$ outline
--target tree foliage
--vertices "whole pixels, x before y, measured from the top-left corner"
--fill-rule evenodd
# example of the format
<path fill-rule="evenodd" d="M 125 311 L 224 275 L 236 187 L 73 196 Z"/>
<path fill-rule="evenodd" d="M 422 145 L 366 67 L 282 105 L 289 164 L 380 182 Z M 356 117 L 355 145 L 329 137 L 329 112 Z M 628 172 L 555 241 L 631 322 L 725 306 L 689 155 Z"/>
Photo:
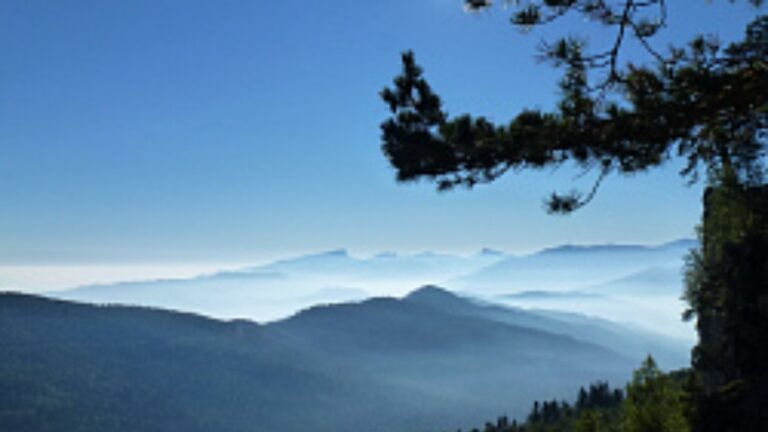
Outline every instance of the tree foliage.
<path fill-rule="evenodd" d="M 603 429 L 601 425 L 603 424 L 602 416 L 599 412 L 593 411 L 586 411 L 581 414 L 576 422 L 575 427 L 575 432 L 599 432 Z"/>
<path fill-rule="evenodd" d="M 398 181 L 411 181 L 424 178 L 436 182 L 440 190 L 491 182 L 510 170 L 538 169 L 572 163 L 584 170 L 597 170 L 595 186 L 586 193 L 552 194 L 548 207 L 551 212 L 568 213 L 591 201 L 603 178 L 612 173 L 627 175 L 657 167 L 674 157 L 686 158 L 687 165 L 682 174 L 694 181 L 701 168 L 711 174 L 729 166 L 745 184 L 763 182 L 768 120 L 768 17 L 759 17 L 748 27 L 743 41 L 722 48 L 714 39 L 697 37 L 685 47 L 672 49 L 663 56 L 657 52 L 655 64 L 619 64 L 617 59 L 623 36 L 630 28 L 641 42 L 659 29 L 635 17 L 640 5 L 661 3 L 627 1 L 623 14 L 601 13 L 599 21 L 619 27 L 615 48 L 603 53 L 587 53 L 584 41 L 568 37 L 546 47 L 545 55 L 554 65 L 565 69 L 559 84 L 562 97 L 554 111 L 524 110 L 505 124 L 495 124 L 484 117 L 467 114 L 452 117 L 443 110 L 441 100 L 428 83 L 412 52 L 403 53 L 403 72 L 381 94 L 392 114 L 382 125 L 382 150 L 396 170 Z M 575 9 L 585 14 L 598 13 L 591 8 L 602 1 L 554 1 L 544 3 L 558 16 Z M 534 25 L 550 21 L 541 13 L 529 8 L 518 13 L 512 21 L 522 25 Z M 608 72 L 597 82 L 591 78 L 595 70 L 607 67 Z M 542 9 L 533 2 L 529 7 Z"/>
<path fill-rule="evenodd" d="M 475 428 L 470 432 L 652 432 L 685 432 L 691 429 L 686 414 L 690 409 L 690 399 L 685 389 L 686 383 L 690 381 L 690 371 L 686 370 L 669 373 L 664 373 L 659 370 L 653 358 L 649 356 L 633 374 L 633 379 L 627 386 L 625 391 L 613 389 L 605 382 L 592 383 L 588 388 L 581 388 L 573 405 L 563 401 L 535 401 L 525 422 L 510 421 L 507 417 L 499 417 L 496 422 L 487 422 L 483 428 Z"/>
<path fill-rule="evenodd" d="M 689 318 L 696 317 L 700 340 L 693 354 L 693 365 L 698 375 L 692 393 L 699 407 L 693 416 L 698 431 L 727 431 L 758 430 L 768 423 L 768 413 L 764 408 L 768 402 L 768 212 L 768 187 L 746 187 L 725 176 L 718 187 L 709 189 L 705 196 L 705 212 L 700 230 L 701 247 L 690 255 L 687 268 L 685 296 L 690 305 Z"/>
<path fill-rule="evenodd" d="M 627 396 L 623 408 L 622 431 L 627 432 L 685 432 L 689 430 L 688 422 L 685 416 L 685 393 L 669 376 L 664 374 L 658 369 L 654 360 L 649 356 L 634 374 L 633 380 L 627 387 Z"/>
<path fill-rule="evenodd" d="M 523 28 L 547 24 L 573 12 L 614 31 L 615 37 L 605 51 L 590 51 L 583 39 L 567 37 L 546 45 L 542 56 L 564 71 L 559 84 L 561 97 L 555 109 L 548 111 L 525 109 L 503 125 L 469 113 L 453 117 L 443 110 L 441 99 L 428 84 L 412 52 L 403 53 L 403 71 L 381 95 L 392 113 L 382 124 L 382 149 L 402 182 L 426 179 L 435 182 L 440 190 L 491 182 L 510 171 L 549 168 L 567 164 L 598 173 L 593 188 L 585 192 L 553 193 L 546 205 L 551 213 L 569 213 L 591 201 L 604 178 L 611 174 L 628 175 L 653 169 L 676 157 L 687 162 L 680 174 L 695 182 L 703 171 L 708 181 L 701 249 L 690 255 L 686 297 L 691 306 L 687 317 L 697 316 L 700 342 L 694 352 L 695 379 L 692 385 L 695 408 L 690 413 L 697 431 L 755 430 L 768 422 L 768 350 L 768 192 L 765 161 L 768 148 L 768 16 L 759 16 L 747 27 L 743 39 L 723 47 L 712 37 L 698 36 L 685 46 L 659 52 L 650 40 L 668 24 L 665 0 L 535 0 L 506 2 L 513 5 L 512 23 Z M 633 431 L 684 430 L 675 393 L 650 362 L 641 368 L 630 390 L 625 427 Z M 632 37 L 653 61 L 624 61 L 621 56 L 623 44 Z M 492 0 L 465 0 L 468 11 L 491 7 Z M 584 413 L 582 428 L 595 429 L 599 419 Z M 762 6 L 762 0 L 751 0 L 754 7 Z"/>
<path fill-rule="evenodd" d="M 470 432 L 560 432 L 564 431 L 605 432 L 617 430 L 620 425 L 620 413 L 624 398 L 624 394 L 621 389 L 612 389 L 607 382 L 597 382 L 586 387 L 580 387 L 575 404 L 557 400 L 545 401 L 534 401 L 530 412 L 524 422 L 511 421 L 505 416 L 499 417 L 496 422 L 487 422 L 482 429 L 475 428 Z"/>

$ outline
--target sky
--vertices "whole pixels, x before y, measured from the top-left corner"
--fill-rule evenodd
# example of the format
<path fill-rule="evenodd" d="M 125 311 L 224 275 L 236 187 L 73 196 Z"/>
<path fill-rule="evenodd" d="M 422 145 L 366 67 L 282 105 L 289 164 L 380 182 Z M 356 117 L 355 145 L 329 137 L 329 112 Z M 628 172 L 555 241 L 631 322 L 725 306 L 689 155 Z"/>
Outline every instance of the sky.
<path fill-rule="evenodd" d="M 245 0 L 201 1 L 171 0 L 96 1 L 5 0 L 0 7 L 0 265 L 118 263 L 246 262 L 341 247 L 361 255 L 384 251 L 438 251 L 467 253 L 485 246 L 518 253 L 564 243 L 659 243 L 693 235 L 701 210 L 701 185 L 688 188 L 676 164 L 628 179 L 609 177 L 593 203 L 567 218 L 546 215 L 542 199 L 552 191 L 590 186 L 592 178 L 568 169 L 509 175 L 494 184 L 440 194 L 428 183 L 398 185 L 380 149 L 379 125 L 388 114 L 377 93 L 400 71 L 399 53 L 412 48 L 450 113 L 473 112 L 503 122 L 525 107 L 549 108 L 555 103 L 558 72 L 533 60 L 541 39 L 590 28 L 577 20 L 524 34 L 508 25 L 509 12 L 501 8 L 482 14 L 465 14 L 460 0 L 314 1 L 272 2 Z M 738 36 L 755 11 L 743 2 L 681 0 L 673 2 L 666 39 L 684 41 L 691 33 L 718 31 L 725 40 Z M 590 34 L 597 44 L 605 35 Z"/>

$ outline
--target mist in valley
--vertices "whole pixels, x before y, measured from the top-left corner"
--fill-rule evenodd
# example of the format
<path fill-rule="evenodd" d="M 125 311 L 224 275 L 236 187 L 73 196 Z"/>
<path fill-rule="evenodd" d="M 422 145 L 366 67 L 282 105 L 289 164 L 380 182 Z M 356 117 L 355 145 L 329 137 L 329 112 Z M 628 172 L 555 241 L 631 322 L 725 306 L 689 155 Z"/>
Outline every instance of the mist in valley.
<path fill-rule="evenodd" d="M 382 296 L 400 297 L 423 285 L 436 285 L 475 299 L 526 309 L 570 312 L 636 327 L 693 343 L 693 326 L 680 318 L 687 305 L 681 299 L 683 291 L 683 258 L 696 242 L 685 240 L 654 246 L 601 245 L 580 247 L 564 246 L 520 256 L 489 250 L 463 256 L 436 253 L 404 254 L 384 253 L 367 257 L 357 257 L 342 249 L 295 257 L 255 266 L 244 266 L 187 277 L 172 277 L 143 280 L 137 276 L 131 280 L 45 291 L 47 295 L 63 299 L 100 303 L 111 303 L 156 307 L 193 312 L 221 319 L 247 319 L 259 322 L 268 322 L 285 318 L 314 305 L 347 302 Z"/>

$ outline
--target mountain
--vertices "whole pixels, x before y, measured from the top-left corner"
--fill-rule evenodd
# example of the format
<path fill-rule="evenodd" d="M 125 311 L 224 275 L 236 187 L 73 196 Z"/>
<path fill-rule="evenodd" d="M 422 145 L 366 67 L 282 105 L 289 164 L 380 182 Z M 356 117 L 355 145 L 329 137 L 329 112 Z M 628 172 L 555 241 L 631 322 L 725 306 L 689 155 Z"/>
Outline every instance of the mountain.
<path fill-rule="evenodd" d="M 599 293 L 616 296 L 664 296 L 681 297 L 683 293 L 683 272 L 681 268 L 665 267 L 651 267 L 620 278 L 589 287 L 585 287 L 584 290 L 594 293 Z"/>
<path fill-rule="evenodd" d="M 684 341 L 686 346 L 692 348 L 697 336 L 693 322 L 682 321 L 682 313 L 689 307 L 679 296 L 627 295 L 563 296 L 554 294 L 537 296 L 505 295 L 489 297 L 494 301 L 508 307 L 521 308 L 538 313 L 543 312 L 554 312 L 584 316 L 615 322 L 627 327 L 664 335 L 671 338 Z"/>
<path fill-rule="evenodd" d="M 683 258 L 696 243 L 692 240 L 679 240 L 657 246 L 626 245 L 558 246 L 530 255 L 518 257 L 509 256 L 475 272 L 457 277 L 446 283 L 451 288 L 472 293 L 489 295 L 510 294 L 522 291 L 584 291 L 583 287 L 601 284 L 652 268 L 663 268 L 680 269 L 683 265 Z"/>
<path fill-rule="evenodd" d="M 77 289 L 48 293 L 53 297 L 65 300 L 79 301 L 102 304 L 121 304 L 163 308 L 197 313 L 225 319 L 244 318 L 266 321 L 281 318 L 318 303 L 329 303 L 358 300 L 368 297 L 368 292 L 353 286 L 343 286 L 322 282 L 298 281 L 278 271 L 229 271 L 187 279 L 168 279 L 85 286 Z"/>
<path fill-rule="evenodd" d="M 526 300 L 531 299 L 541 300 L 554 299 L 568 299 L 575 300 L 589 298 L 598 298 L 603 296 L 595 293 L 580 291 L 553 291 L 535 290 L 533 291 L 523 291 L 512 294 L 500 295 L 498 296 L 501 298 L 513 300 L 518 299 Z"/>
<path fill-rule="evenodd" d="M 680 240 L 656 246 L 620 245 L 559 246 L 526 256 L 513 256 L 487 248 L 466 257 L 429 252 L 406 255 L 387 252 L 364 258 L 356 257 L 341 249 L 300 256 L 261 265 L 185 279 L 135 281 L 93 285 L 47 294 L 60 299 L 98 303 L 137 305 L 187 311 L 223 319 L 242 318 L 265 322 L 281 319 L 314 305 L 356 301 L 379 295 L 403 295 L 405 288 L 430 284 L 445 286 L 454 291 L 517 306 L 559 310 L 597 316 L 610 320 L 630 321 L 668 335 L 691 339 L 695 336 L 691 326 L 680 323 L 680 316 L 685 307 L 679 300 L 681 259 L 696 242 L 691 240 Z"/>
<path fill-rule="evenodd" d="M 523 416 L 531 399 L 568 397 L 581 385 L 602 378 L 619 384 L 628 378 L 636 362 L 598 344 L 487 317 L 462 313 L 425 298 L 423 290 L 403 299 L 377 298 L 360 302 L 314 307 L 283 320 L 265 325 L 240 320 L 220 321 L 191 314 L 136 307 L 87 305 L 21 294 L 0 294 L 0 430 L 29 431 L 136 431 L 239 431 L 268 430 L 290 432 L 308 429 L 341 431 L 403 431 L 446 430 L 473 424 L 502 412 Z M 464 299 L 445 296 L 447 301 L 460 307 Z"/>
<path fill-rule="evenodd" d="M 477 255 L 482 256 L 499 257 L 503 257 L 506 253 L 491 248 L 485 247 L 484 246 L 477 254 Z"/>
<path fill-rule="evenodd" d="M 330 280 L 340 283 L 379 285 L 383 283 L 399 282 L 401 287 L 404 281 L 419 280 L 433 280 L 438 278 L 453 277 L 475 271 L 506 257 L 502 252 L 488 253 L 480 253 L 469 256 L 458 256 L 427 251 L 411 255 L 399 255 L 392 253 L 377 254 L 369 258 L 357 258 L 350 256 L 344 249 L 317 254 L 303 256 L 277 262 L 252 269 L 258 271 L 274 271 L 289 275 Z"/>
<path fill-rule="evenodd" d="M 673 369 L 687 366 L 690 362 L 690 343 L 638 328 L 624 325 L 614 322 L 574 313 L 540 310 L 527 310 L 479 301 L 471 298 L 464 298 L 439 287 L 427 286 L 413 292 L 403 299 L 407 301 L 431 307 L 455 314 L 486 319 L 512 325 L 530 328 L 561 335 L 607 347 L 639 363 L 649 354 L 653 355 L 662 367 Z"/>
<path fill-rule="evenodd" d="M 282 318 L 318 303 L 336 303 L 363 299 L 373 294 L 398 293 L 405 287 L 416 286 L 471 272 L 504 258 L 502 252 L 484 253 L 466 257 L 432 253 L 402 256 L 390 253 L 377 255 L 366 259 L 353 257 L 346 250 L 340 249 L 287 259 L 264 265 L 185 279 L 173 279 L 138 281 L 91 285 L 47 294 L 60 299 L 98 303 L 137 305 L 187 311 L 225 319 L 244 318 L 260 321 L 269 321 Z"/>

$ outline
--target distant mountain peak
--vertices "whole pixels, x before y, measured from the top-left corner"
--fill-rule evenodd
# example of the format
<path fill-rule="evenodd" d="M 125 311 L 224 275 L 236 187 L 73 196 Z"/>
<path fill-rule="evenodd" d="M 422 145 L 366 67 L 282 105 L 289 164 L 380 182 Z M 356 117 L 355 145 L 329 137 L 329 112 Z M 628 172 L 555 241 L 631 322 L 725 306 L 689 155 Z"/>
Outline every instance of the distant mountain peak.
<path fill-rule="evenodd" d="M 546 254 L 565 253 L 578 251 L 582 250 L 586 248 L 586 246 L 581 246 L 569 244 L 555 246 L 543 249 L 537 253 L 540 254 Z"/>
<path fill-rule="evenodd" d="M 316 253 L 314 253 L 287 260 L 288 262 L 293 261 L 309 260 L 313 260 L 331 258 L 349 258 L 350 256 L 347 250 L 343 248 L 339 248 Z"/>
<path fill-rule="evenodd" d="M 424 252 L 417 253 L 412 256 L 415 258 L 436 258 L 444 256 L 442 254 L 431 251 L 422 251 Z"/>
<path fill-rule="evenodd" d="M 568 244 L 551 247 L 541 250 L 538 254 L 578 253 L 583 252 L 611 252 L 634 251 L 645 251 L 657 249 L 663 249 L 686 248 L 694 247 L 697 243 L 696 239 L 686 238 L 682 238 L 657 245 L 625 244 L 608 243 L 600 244 L 592 244 L 582 245 Z"/>
<path fill-rule="evenodd" d="M 698 240 L 691 238 L 680 238 L 660 245 L 661 248 L 674 248 L 678 247 L 685 248 L 690 248 L 698 246 Z"/>
<path fill-rule="evenodd" d="M 452 300 L 460 299 L 460 297 L 454 293 L 444 288 L 434 285 L 425 285 L 411 292 L 404 297 L 404 300 L 415 301 L 419 301 Z"/>
<path fill-rule="evenodd" d="M 341 249 L 336 249 L 327 251 L 319 254 L 319 255 L 323 256 L 344 257 L 348 257 L 349 255 L 347 250 L 343 248 L 339 248 Z"/>
<path fill-rule="evenodd" d="M 588 252 L 615 252 L 638 251 L 648 250 L 649 246 L 628 244 L 619 244 L 607 243 L 605 244 L 583 245 L 577 245 L 569 244 L 548 248 L 541 251 L 538 253 L 543 255 L 554 254 L 581 253 Z"/>
<path fill-rule="evenodd" d="M 386 251 L 375 254 L 372 258 L 375 259 L 393 259 L 398 258 L 398 257 L 397 253 L 389 251 Z"/>
<path fill-rule="evenodd" d="M 485 247 L 478 252 L 479 257 L 480 256 L 491 256 L 496 257 L 506 255 L 502 252 L 491 248 Z"/>
<path fill-rule="evenodd" d="M 599 294 L 581 291 L 561 291 L 539 290 L 529 290 L 510 294 L 504 294 L 499 296 L 500 298 L 511 299 L 567 299 L 571 298 L 576 299 L 582 299 L 599 298 L 604 297 Z"/>

